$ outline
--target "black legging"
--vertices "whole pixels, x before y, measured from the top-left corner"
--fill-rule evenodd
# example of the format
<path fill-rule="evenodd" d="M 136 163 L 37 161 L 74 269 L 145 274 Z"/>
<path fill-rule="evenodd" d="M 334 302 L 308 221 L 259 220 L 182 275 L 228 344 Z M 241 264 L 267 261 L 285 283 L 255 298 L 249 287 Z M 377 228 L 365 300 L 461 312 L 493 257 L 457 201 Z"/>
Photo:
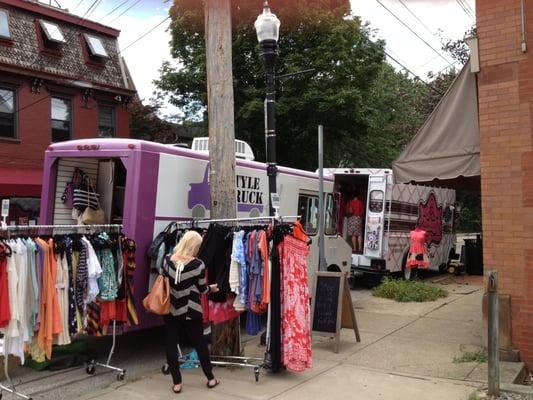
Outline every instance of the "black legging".
<path fill-rule="evenodd" d="M 181 335 L 185 334 L 187 341 L 197 352 L 200 362 L 203 371 L 208 380 L 214 379 L 208 346 L 203 334 L 202 320 L 186 320 L 182 317 L 177 317 L 170 315 L 164 317 L 166 332 L 166 357 L 170 372 L 172 376 L 174 385 L 181 384 L 182 380 L 179 365 L 177 347 Z"/>

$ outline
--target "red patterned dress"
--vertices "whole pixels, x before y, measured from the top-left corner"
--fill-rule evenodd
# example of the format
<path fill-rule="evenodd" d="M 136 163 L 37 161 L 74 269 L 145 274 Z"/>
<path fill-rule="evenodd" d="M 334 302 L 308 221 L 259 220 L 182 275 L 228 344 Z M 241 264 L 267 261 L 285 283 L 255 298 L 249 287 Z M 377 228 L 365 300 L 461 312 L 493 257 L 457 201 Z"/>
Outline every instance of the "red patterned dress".
<path fill-rule="evenodd" d="M 312 356 L 310 322 L 310 308 L 308 283 L 307 257 L 309 250 L 308 245 L 304 242 L 288 235 L 280 244 L 278 248 L 280 256 L 281 272 L 281 314 L 282 324 L 281 328 L 282 348 L 282 362 L 288 370 L 295 372 L 301 372 L 308 368 L 312 368 Z"/>

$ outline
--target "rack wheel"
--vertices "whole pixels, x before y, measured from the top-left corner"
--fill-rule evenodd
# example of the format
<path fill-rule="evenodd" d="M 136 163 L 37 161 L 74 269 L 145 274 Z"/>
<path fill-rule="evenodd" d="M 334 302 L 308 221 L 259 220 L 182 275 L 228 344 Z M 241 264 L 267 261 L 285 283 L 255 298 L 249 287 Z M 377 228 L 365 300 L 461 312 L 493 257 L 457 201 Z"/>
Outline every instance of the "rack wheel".
<path fill-rule="evenodd" d="M 169 369 L 169 365 L 167 364 L 165 364 L 163 365 L 161 370 L 163 375 L 169 375 L 170 371 Z"/>
<path fill-rule="evenodd" d="M 117 381 L 123 381 L 125 377 L 125 371 L 123 371 L 117 374 Z"/>
<path fill-rule="evenodd" d="M 93 363 L 89 363 L 86 368 L 86 373 L 90 375 L 94 375 L 95 371 L 95 365 Z"/>
<path fill-rule="evenodd" d="M 259 368 L 255 368 L 254 370 L 255 380 L 257 383 L 259 380 L 260 371 Z"/>

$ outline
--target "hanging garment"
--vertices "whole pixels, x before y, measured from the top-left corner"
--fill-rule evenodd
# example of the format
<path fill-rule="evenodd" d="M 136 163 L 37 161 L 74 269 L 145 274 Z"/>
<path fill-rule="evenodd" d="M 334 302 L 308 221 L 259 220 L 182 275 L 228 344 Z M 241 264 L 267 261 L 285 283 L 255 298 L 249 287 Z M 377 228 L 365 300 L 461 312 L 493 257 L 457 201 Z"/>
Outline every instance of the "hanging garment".
<path fill-rule="evenodd" d="M 203 240 L 197 257 L 204 262 L 208 272 L 209 284 L 217 283 L 220 290 L 216 293 L 209 294 L 209 299 L 216 302 L 224 303 L 227 299 L 226 294 L 230 292 L 229 277 L 229 271 L 231 260 L 231 254 L 233 239 L 230 228 L 216 224 L 210 224 L 207 232 Z"/>
<path fill-rule="evenodd" d="M 81 241 L 84 241 L 87 246 L 87 290 L 86 295 L 84 300 L 86 305 L 93 302 L 99 294 L 100 292 L 98 284 L 98 279 L 102 274 L 102 269 L 99 261 L 95 251 L 92 245 L 88 239 L 84 237 Z"/>
<path fill-rule="evenodd" d="M 271 255 L 272 265 L 270 288 L 271 295 L 270 312 L 270 339 L 267 343 L 267 349 L 268 355 L 265 367 L 273 373 L 279 372 L 281 368 L 281 280 L 281 275 L 279 245 L 283 240 L 284 234 L 282 226 L 274 227 L 273 234 L 273 245 Z"/>
<path fill-rule="evenodd" d="M 81 240 L 73 241 L 72 264 L 72 286 L 74 293 L 74 299 L 73 297 L 75 312 L 75 333 L 78 334 L 83 332 L 83 319 L 82 315 L 81 310 L 78 306 L 77 289 L 77 276 L 78 266 L 80 258 L 80 254 L 82 249 Z M 81 294 L 80 297 L 83 305 L 83 294 Z"/>
<path fill-rule="evenodd" d="M 72 336 L 76 335 L 78 331 L 77 328 L 76 311 L 75 288 L 75 283 L 73 269 L 73 240 L 69 237 L 64 238 L 65 254 L 67 264 L 68 280 L 68 295 L 67 293 L 68 301 L 68 331 L 71 337 Z"/>
<path fill-rule="evenodd" d="M 102 272 L 97 281 L 99 289 L 99 299 L 105 301 L 110 301 L 116 299 L 118 290 L 114 260 L 110 245 L 109 236 L 105 233 L 100 233 L 94 241 L 94 245 L 96 246 L 96 252 Z"/>
<path fill-rule="evenodd" d="M 249 304 L 249 270 L 248 251 L 247 253 L 248 245 L 248 241 L 251 233 L 246 234 L 243 230 L 242 233 L 242 246 L 238 247 L 239 252 L 237 256 L 239 260 L 240 268 L 240 276 L 239 303 L 239 309 L 245 310 Z"/>
<path fill-rule="evenodd" d="M 45 258 L 46 250 L 43 244 L 46 242 L 36 240 L 34 241 L 36 248 L 36 268 L 37 282 L 39 290 L 38 301 L 38 307 L 36 323 L 34 327 L 34 332 L 38 332 L 40 328 L 41 315 L 40 312 L 42 300 L 43 282 L 44 270 Z"/>
<path fill-rule="evenodd" d="M 55 339 L 54 343 L 58 345 L 66 345 L 71 343 L 69 332 L 69 300 L 68 291 L 69 287 L 68 276 L 68 265 L 65 252 L 62 254 L 57 254 L 57 264 L 56 287 L 59 306 L 61 317 L 61 324 L 62 328 L 61 332 Z"/>
<path fill-rule="evenodd" d="M 427 235 L 425 230 L 417 228 L 410 232 L 410 247 L 406 265 L 408 269 L 409 268 L 428 268 L 430 264 L 425 244 Z"/>
<path fill-rule="evenodd" d="M 31 292 L 28 297 L 31 304 L 31 313 L 28 322 L 28 326 L 30 338 L 33 336 L 36 329 L 40 303 L 40 286 L 38 281 L 37 268 L 37 247 L 31 238 L 23 242 L 26 245 L 27 251 L 29 270 L 30 287 L 29 290 Z"/>
<path fill-rule="evenodd" d="M 261 230 L 259 234 L 258 243 L 259 256 L 260 256 L 262 264 L 262 292 L 261 305 L 265 310 L 270 302 L 270 286 L 269 255 L 267 235 L 266 231 Z"/>
<path fill-rule="evenodd" d="M 281 292 L 281 306 L 282 324 L 281 328 L 282 344 L 282 362 L 288 370 L 295 372 L 302 372 L 307 368 L 312 368 L 312 356 L 310 322 L 310 313 L 307 260 L 309 248 L 306 243 L 287 234 L 280 246 L 282 283 Z"/>
<path fill-rule="evenodd" d="M 6 245 L 0 242 L 0 328 L 4 328 L 8 326 L 11 317 L 8 280 L 8 259 L 11 255 L 11 249 Z"/>
<path fill-rule="evenodd" d="M 80 239 L 80 249 L 76 271 L 76 280 L 75 293 L 76 303 L 79 315 L 83 318 L 83 314 L 85 316 L 86 304 L 85 300 L 87 296 L 88 278 L 88 266 L 87 262 L 88 256 L 88 246 L 86 241 Z"/>
<path fill-rule="evenodd" d="M 136 266 L 135 261 L 136 243 L 132 240 L 124 237 L 121 242 L 123 258 L 125 265 L 124 269 L 126 276 L 125 285 L 126 283 L 127 302 L 128 324 L 130 326 L 139 324 L 138 314 L 136 310 L 134 299 L 134 278 Z"/>
<path fill-rule="evenodd" d="M 53 252 L 53 239 L 46 242 L 38 237 L 36 240 L 44 250 L 44 259 L 43 278 L 41 290 L 40 321 L 40 325 L 38 335 L 38 344 L 41 349 L 45 351 L 46 359 L 51 359 L 53 338 L 57 335 L 62 332 L 61 318 L 57 293 L 55 286 L 57 278 L 57 264 Z"/>
<path fill-rule="evenodd" d="M 246 314 L 246 333 L 251 336 L 254 336 L 261 332 L 261 316 L 256 313 L 249 310 Z"/>
<path fill-rule="evenodd" d="M 7 244 L 11 250 L 11 256 L 7 258 L 8 285 L 10 313 L 10 320 L 8 326 L 0 331 L 4 336 L 4 357 L 10 354 L 20 358 L 22 365 L 24 362 L 24 345 L 21 333 L 21 326 L 22 322 L 20 312 L 20 307 L 18 295 L 19 277 L 15 261 L 16 242 L 12 241 L 8 241 Z"/>

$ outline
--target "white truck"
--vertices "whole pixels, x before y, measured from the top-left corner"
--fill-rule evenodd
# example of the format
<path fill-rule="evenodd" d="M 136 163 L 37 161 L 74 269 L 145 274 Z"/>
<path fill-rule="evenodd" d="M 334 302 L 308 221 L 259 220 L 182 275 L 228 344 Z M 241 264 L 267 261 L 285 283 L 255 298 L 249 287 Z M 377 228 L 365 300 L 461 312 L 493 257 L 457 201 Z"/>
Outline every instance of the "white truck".
<path fill-rule="evenodd" d="M 412 279 L 414 275 L 413 270 L 405 267 L 410 241 L 410 231 L 418 226 L 428 233 L 430 270 L 443 271 L 449 261 L 455 254 L 456 239 L 454 231 L 455 190 L 409 184 L 394 184 L 392 169 L 372 169 L 338 168 L 325 170 L 325 175 L 333 177 L 336 200 L 337 233 L 349 241 L 346 235 L 346 218 L 343 214 L 343 206 L 349 197 L 349 193 L 355 189 L 361 194 L 361 198 L 365 204 L 365 212 L 363 218 L 363 252 L 360 254 L 352 253 L 352 274 L 367 274 L 380 275 L 403 272 L 405 279 Z"/>

